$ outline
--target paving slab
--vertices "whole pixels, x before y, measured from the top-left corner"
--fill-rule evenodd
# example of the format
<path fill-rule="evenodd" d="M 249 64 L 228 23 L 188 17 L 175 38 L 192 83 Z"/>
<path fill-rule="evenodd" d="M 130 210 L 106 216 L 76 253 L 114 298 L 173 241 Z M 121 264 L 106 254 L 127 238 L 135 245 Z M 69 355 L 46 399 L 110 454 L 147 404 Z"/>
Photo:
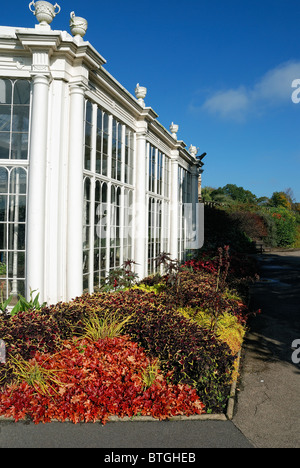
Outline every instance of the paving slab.
<path fill-rule="evenodd" d="M 272 252 L 259 257 L 261 277 L 252 290 L 252 307 L 262 309 L 262 313 L 250 321 L 250 331 L 246 337 L 242 359 L 242 367 L 240 384 L 233 422 L 256 448 L 300 448 L 300 366 L 292 360 L 293 351 L 292 344 L 294 340 L 300 339 L 300 251 L 289 252 Z"/>

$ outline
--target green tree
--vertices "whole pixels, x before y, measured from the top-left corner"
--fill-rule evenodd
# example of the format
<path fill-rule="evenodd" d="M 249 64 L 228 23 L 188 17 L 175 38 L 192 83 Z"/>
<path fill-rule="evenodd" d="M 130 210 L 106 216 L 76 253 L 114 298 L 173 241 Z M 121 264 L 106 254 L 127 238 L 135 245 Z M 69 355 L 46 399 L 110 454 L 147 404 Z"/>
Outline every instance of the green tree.
<path fill-rule="evenodd" d="M 257 202 L 257 198 L 255 194 L 248 190 L 246 190 L 242 187 L 238 187 L 237 185 L 233 184 L 228 184 L 223 187 L 221 187 L 212 192 L 211 195 L 214 200 L 219 197 L 223 195 L 223 199 L 229 201 L 227 202 L 246 203 L 251 204 L 251 203 L 255 204 Z"/>
<path fill-rule="evenodd" d="M 273 192 L 272 196 L 270 199 L 270 206 L 275 207 L 280 207 L 285 208 L 289 210 L 291 210 L 292 206 L 291 202 L 289 198 L 285 192 L 281 191 L 279 192 Z"/>

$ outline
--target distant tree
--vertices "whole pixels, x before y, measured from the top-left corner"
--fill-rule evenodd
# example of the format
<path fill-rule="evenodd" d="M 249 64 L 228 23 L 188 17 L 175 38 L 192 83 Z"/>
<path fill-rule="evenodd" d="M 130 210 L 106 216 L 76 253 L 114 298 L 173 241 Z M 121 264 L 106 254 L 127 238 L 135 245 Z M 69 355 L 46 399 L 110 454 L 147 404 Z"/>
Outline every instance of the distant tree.
<path fill-rule="evenodd" d="M 289 197 L 285 192 L 281 191 L 279 192 L 273 192 L 272 196 L 270 199 L 270 206 L 275 207 L 282 207 L 287 209 L 290 210 L 292 209 L 292 205 L 291 201 Z"/>
<path fill-rule="evenodd" d="M 290 188 L 287 188 L 284 192 L 286 195 L 292 206 L 296 201 L 296 197 L 295 199 L 294 193 L 292 189 L 292 188 L 288 187 Z"/>
<path fill-rule="evenodd" d="M 298 202 L 294 203 L 294 210 L 295 212 L 300 214 L 300 203 L 296 203 Z"/>
<path fill-rule="evenodd" d="M 201 196 L 203 201 L 208 202 L 214 201 L 213 200 L 211 194 L 215 189 L 211 187 L 207 186 L 208 187 L 203 187 L 201 191 Z"/>
<path fill-rule="evenodd" d="M 228 202 L 247 203 L 257 203 L 257 197 L 250 191 L 238 186 L 234 184 L 228 184 L 223 187 L 219 187 L 219 188 L 210 194 L 214 200 L 220 196 L 227 197 L 225 198 Z"/>
<path fill-rule="evenodd" d="M 264 196 L 263 197 L 259 197 L 257 200 L 257 204 L 260 206 L 268 206 L 270 203 L 270 199 L 268 197 Z"/>

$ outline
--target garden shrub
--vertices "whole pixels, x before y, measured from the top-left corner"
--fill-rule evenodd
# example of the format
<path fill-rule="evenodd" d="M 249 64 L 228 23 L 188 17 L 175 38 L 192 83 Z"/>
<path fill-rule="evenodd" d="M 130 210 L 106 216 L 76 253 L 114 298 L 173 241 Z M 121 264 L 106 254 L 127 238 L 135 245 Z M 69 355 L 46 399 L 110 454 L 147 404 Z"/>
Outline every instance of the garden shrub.
<path fill-rule="evenodd" d="M 246 331 L 246 327 L 239 322 L 238 318 L 229 313 L 225 312 L 220 318 L 217 323 L 216 334 L 220 340 L 226 343 L 230 348 L 233 355 L 236 355 L 240 351 L 244 338 Z M 211 329 L 211 315 L 207 312 L 200 309 L 184 308 L 178 310 L 186 317 L 194 321 L 204 329 Z"/>
<path fill-rule="evenodd" d="M 6 356 L 15 356 L 19 355 L 26 360 L 33 357 L 37 350 L 41 352 L 53 352 L 59 348 L 61 340 L 60 329 L 55 319 L 50 315 L 45 315 L 39 310 L 28 311 L 20 312 L 16 315 L 12 317 L 6 314 L 0 314 L 0 337 L 6 343 Z M 0 366 L 0 384 L 10 380 L 10 374 L 5 363 Z"/>
<path fill-rule="evenodd" d="M 241 323 L 238 318 L 229 313 L 225 312 L 219 319 L 217 322 L 217 326 L 215 331 L 216 335 L 220 340 L 228 345 L 233 355 L 237 356 L 242 347 L 243 342 L 246 331 L 246 326 Z M 194 320 L 197 324 L 203 328 L 210 329 L 212 324 L 212 316 L 207 312 L 200 309 L 183 308 L 178 311 L 191 320 Z M 234 364 L 231 381 L 237 379 L 238 375 L 238 370 L 239 364 L 238 357 L 236 357 Z"/>
<path fill-rule="evenodd" d="M 297 233 L 297 228 L 296 217 L 291 211 L 284 208 L 271 208 L 269 211 L 275 223 L 276 227 L 276 246 L 283 247 L 292 246 L 296 239 Z"/>
<path fill-rule="evenodd" d="M 238 224 L 240 230 L 245 233 L 248 238 L 252 240 L 259 239 L 263 239 L 268 236 L 268 232 L 266 224 L 264 218 L 257 213 L 249 211 L 234 211 L 229 213 L 230 219 L 234 221 Z"/>

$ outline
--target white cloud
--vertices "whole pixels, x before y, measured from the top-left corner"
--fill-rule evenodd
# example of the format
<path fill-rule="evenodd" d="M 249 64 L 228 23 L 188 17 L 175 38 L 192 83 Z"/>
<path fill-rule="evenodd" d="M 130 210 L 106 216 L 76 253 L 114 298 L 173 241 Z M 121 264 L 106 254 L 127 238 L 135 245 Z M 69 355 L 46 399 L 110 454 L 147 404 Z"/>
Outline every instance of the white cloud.
<path fill-rule="evenodd" d="M 250 87 L 241 86 L 235 89 L 221 90 L 215 92 L 202 104 L 201 109 L 222 118 L 238 120 L 243 120 L 251 113 L 256 113 L 261 112 L 270 107 L 291 103 L 292 88 L 291 85 L 294 80 L 300 78 L 300 61 L 294 61 L 282 64 L 275 68 L 269 71 Z"/>
<path fill-rule="evenodd" d="M 229 116 L 233 116 L 238 120 L 242 119 L 245 113 L 248 109 L 250 105 L 250 101 L 247 90 L 243 87 L 237 89 L 232 89 L 224 91 L 218 91 L 205 101 L 202 108 L 210 113 L 215 114 L 219 114 L 221 117 L 226 118 Z"/>

